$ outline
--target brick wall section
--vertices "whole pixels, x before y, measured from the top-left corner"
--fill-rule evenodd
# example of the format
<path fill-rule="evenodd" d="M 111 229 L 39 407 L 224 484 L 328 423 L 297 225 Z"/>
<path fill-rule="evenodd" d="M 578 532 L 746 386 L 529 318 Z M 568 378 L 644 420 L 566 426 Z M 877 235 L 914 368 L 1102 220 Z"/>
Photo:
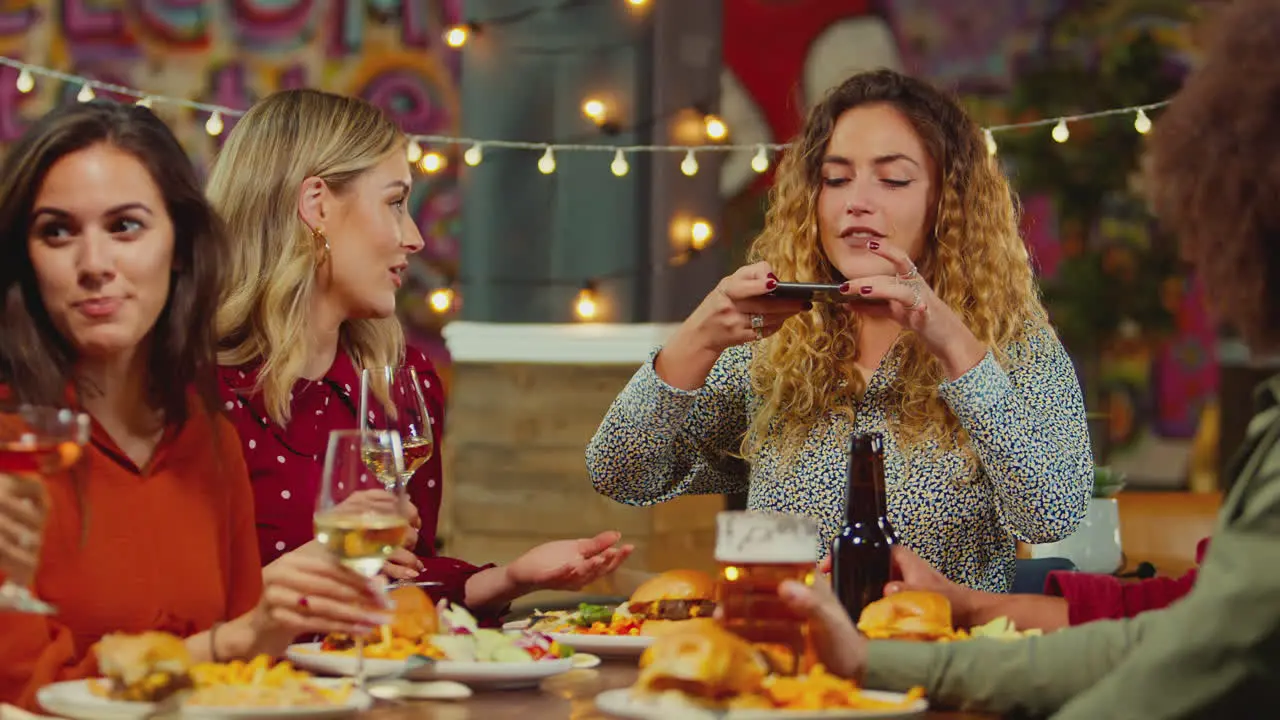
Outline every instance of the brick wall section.
<path fill-rule="evenodd" d="M 724 505 L 723 496 L 687 497 L 652 507 L 639 508 L 621 505 L 595 492 L 586 473 L 584 451 L 606 410 L 635 370 L 634 366 L 491 363 L 456 363 L 453 368 L 444 456 L 445 496 L 440 525 L 446 553 L 473 562 L 507 562 L 534 545 L 553 539 L 588 536 L 605 529 L 617 529 L 637 548 L 625 572 L 604 580 L 587 590 L 605 594 L 629 594 L 645 573 L 683 567 L 714 570 L 714 516 Z"/>

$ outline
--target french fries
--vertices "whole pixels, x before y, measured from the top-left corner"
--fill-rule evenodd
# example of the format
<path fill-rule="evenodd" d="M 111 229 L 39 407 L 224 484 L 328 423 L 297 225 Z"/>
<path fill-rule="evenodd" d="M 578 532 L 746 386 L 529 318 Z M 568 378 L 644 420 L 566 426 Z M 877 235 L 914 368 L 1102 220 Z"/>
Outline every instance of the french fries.
<path fill-rule="evenodd" d="M 821 665 L 815 665 L 807 675 L 793 677 L 770 675 L 764 682 L 760 695 L 746 696 L 735 701 L 736 707 L 771 707 L 777 709 L 802 710 L 837 709 L 888 710 L 905 708 L 924 696 L 922 688 L 912 688 L 901 701 L 888 702 L 867 697 L 854 682 L 831 674 Z M 766 703 L 757 702 L 756 698 L 764 699 Z"/>
<path fill-rule="evenodd" d="M 331 688 L 314 684 L 309 673 L 296 669 L 287 661 L 276 663 L 268 656 L 260 655 L 247 662 L 237 660 L 226 663 L 202 663 L 191 667 L 190 674 L 196 690 L 186 704 L 225 707 L 298 707 L 336 705 L 346 702 L 352 690 L 351 684 L 345 682 Z"/>
<path fill-rule="evenodd" d="M 188 672 L 193 686 L 193 692 L 184 702 L 189 705 L 225 707 L 310 707 L 340 705 L 346 702 L 352 691 L 351 683 L 344 682 L 331 686 L 323 686 L 313 682 L 311 674 L 295 668 L 287 661 L 275 662 L 268 656 L 260 655 L 247 662 L 239 660 L 224 663 L 205 662 L 192 666 Z M 89 692 L 101 697 L 108 697 L 110 688 L 106 682 L 95 679 L 89 681 Z"/>
<path fill-rule="evenodd" d="M 382 638 L 376 643 L 365 643 L 363 655 L 367 659 L 403 660 L 415 655 L 420 655 L 435 659 L 445 659 L 444 653 L 428 642 L 417 642 L 403 638 L 393 637 L 387 631 L 387 627 L 383 626 Z M 357 650 L 353 647 L 341 650 L 324 650 L 325 654 L 355 655 Z"/>

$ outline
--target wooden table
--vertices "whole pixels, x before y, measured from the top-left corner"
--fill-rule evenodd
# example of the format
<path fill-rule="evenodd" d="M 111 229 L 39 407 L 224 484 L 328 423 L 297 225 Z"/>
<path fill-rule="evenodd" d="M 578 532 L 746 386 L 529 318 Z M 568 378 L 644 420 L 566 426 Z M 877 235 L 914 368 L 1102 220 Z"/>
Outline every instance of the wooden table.
<path fill-rule="evenodd" d="M 546 680 L 539 689 L 508 691 L 481 691 L 466 701 L 383 704 L 359 716 L 360 720 L 605 720 L 614 718 L 595 709 L 594 697 L 605 690 L 630 686 L 634 682 L 637 671 L 632 663 L 605 663 L 592 670 L 577 670 Z M 920 717 L 926 720 L 985 720 L 996 716 L 970 713 L 928 712 Z"/>

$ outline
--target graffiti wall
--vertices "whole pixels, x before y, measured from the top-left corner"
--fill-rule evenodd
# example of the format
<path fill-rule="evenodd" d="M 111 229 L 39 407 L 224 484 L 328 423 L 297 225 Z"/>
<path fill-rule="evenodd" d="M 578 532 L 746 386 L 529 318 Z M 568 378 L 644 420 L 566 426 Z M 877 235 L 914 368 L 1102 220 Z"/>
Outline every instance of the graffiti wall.
<path fill-rule="evenodd" d="M 989 123 L 1010 120 L 1001 115 L 1001 100 L 1016 79 L 1018 63 L 1044 47 L 1050 28 L 1069 0 L 725 0 L 722 111 L 737 143 L 785 142 L 799 130 L 804 110 L 851 72 L 885 66 L 925 77 L 954 90 Z M 1217 374 L 1212 355 L 1215 338 L 1198 286 L 1190 282 L 1177 293 L 1175 337 L 1157 344 L 1120 344 L 1103 359 L 1103 380 L 1109 392 L 1104 407 L 1090 408 L 1110 415 L 1108 431 L 1120 462 L 1149 467 L 1152 454 L 1167 455 L 1195 433 L 1203 408 L 1216 394 Z M 751 150 L 727 160 L 720 183 L 726 202 L 726 231 L 741 243 L 762 223 L 761 207 L 771 179 L 750 170 Z M 1024 196 L 1024 232 L 1042 273 L 1052 273 L 1064 252 L 1052 201 Z M 1174 474 L 1183 466 L 1177 460 L 1159 464 Z"/>
<path fill-rule="evenodd" d="M 6 0 L 0 4 L 0 55 L 148 92 L 242 109 L 279 88 L 313 87 L 361 97 L 385 109 L 407 133 L 455 133 L 459 126 L 459 61 L 456 53 L 441 43 L 442 30 L 460 19 L 462 0 Z M 406 283 L 407 293 L 428 285 L 436 267 L 456 264 L 459 209 L 457 176 L 448 170 L 417 180 L 411 206 L 427 244 L 413 268 L 419 283 Z M 81 88 L 41 77 L 29 95 L 16 90 L 17 70 L 0 68 L 0 143 L 12 142 L 32 120 L 58 102 L 72 99 Z M 152 108 L 169 123 L 203 172 L 216 149 L 218 140 L 204 132 L 205 115 L 157 103 Z M 416 312 L 418 298 L 406 297 L 406 313 L 412 313 L 418 341 L 437 355 L 444 352 L 429 324 L 433 315 Z M 228 130 L 235 118 L 226 118 Z"/>

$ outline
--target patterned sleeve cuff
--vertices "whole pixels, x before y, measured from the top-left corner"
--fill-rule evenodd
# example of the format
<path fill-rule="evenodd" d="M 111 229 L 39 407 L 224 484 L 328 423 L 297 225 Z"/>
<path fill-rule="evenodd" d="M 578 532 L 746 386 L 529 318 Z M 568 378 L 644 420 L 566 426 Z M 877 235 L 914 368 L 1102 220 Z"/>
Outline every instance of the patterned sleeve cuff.
<path fill-rule="evenodd" d="M 618 399 L 622 417 L 635 426 L 655 430 L 676 430 L 683 424 L 700 391 L 696 390 L 689 391 L 676 388 L 670 385 L 659 376 L 655 367 L 655 359 L 660 349 L 654 351 L 633 377 Z"/>
<path fill-rule="evenodd" d="M 995 359 L 993 354 L 989 349 L 983 359 L 975 366 L 960 377 L 952 381 L 944 381 L 939 387 L 939 394 L 961 420 L 978 416 L 999 403 L 1014 389 L 1007 374 Z"/>

